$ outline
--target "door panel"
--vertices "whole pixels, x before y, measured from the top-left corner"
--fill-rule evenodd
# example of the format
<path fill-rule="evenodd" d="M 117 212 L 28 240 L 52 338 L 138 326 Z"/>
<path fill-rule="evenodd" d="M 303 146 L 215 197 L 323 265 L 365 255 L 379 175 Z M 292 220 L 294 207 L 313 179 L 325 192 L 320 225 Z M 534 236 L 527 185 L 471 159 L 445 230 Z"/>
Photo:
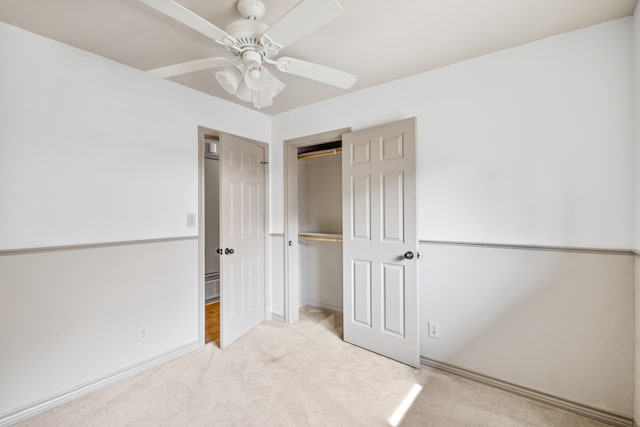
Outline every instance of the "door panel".
<path fill-rule="evenodd" d="M 404 242 L 404 202 L 403 198 L 404 192 L 404 176 L 403 171 L 393 171 L 395 172 L 381 174 L 382 202 L 382 216 L 383 232 L 382 239 L 387 242 Z"/>
<path fill-rule="evenodd" d="M 353 320 L 368 327 L 371 327 L 371 292 L 372 288 L 371 277 L 371 262 L 358 260 L 353 260 L 353 307 Z"/>
<path fill-rule="evenodd" d="M 343 159 L 343 236 L 344 336 L 346 341 L 416 367 L 419 362 L 417 257 L 415 159 L 415 118 L 346 134 L 343 138 Z M 403 256 L 407 252 L 413 252 L 414 258 L 409 260 Z"/>
<path fill-rule="evenodd" d="M 388 332 L 404 338 L 404 318 L 405 314 L 404 303 L 404 290 L 405 286 L 404 279 L 404 270 L 403 266 L 383 264 L 383 297 L 384 319 L 383 329 Z"/>
<path fill-rule="evenodd" d="M 367 140 L 356 142 L 351 146 L 351 150 L 347 151 L 351 153 L 350 163 L 351 165 L 366 164 L 370 163 L 370 153 L 371 141 Z"/>
<path fill-rule="evenodd" d="M 354 196 L 352 199 L 353 206 L 350 220 L 352 225 L 352 235 L 354 239 L 370 241 L 371 237 L 371 176 L 365 176 L 363 177 L 353 177 L 352 193 Z"/>
<path fill-rule="evenodd" d="M 221 211 L 221 248 L 226 251 L 221 257 L 221 348 L 227 346 L 264 320 L 264 304 L 265 276 L 264 271 L 265 249 L 265 202 L 264 149 L 248 140 L 227 134 L 220 134 Z"/>

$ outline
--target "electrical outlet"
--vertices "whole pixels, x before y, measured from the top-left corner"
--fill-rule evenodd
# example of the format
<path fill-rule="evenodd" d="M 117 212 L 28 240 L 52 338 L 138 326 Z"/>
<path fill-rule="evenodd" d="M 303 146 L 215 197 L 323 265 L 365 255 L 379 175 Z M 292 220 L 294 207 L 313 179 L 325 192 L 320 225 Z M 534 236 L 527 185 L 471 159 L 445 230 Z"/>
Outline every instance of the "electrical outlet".
<path fill-rule="evenodd" d="M 428 321 L 428 333 L 429 337 L 436 338 L 440 338 L 440 327 L 438 322 L 430 321 Z"/>
<path fill-rule="evenodd" d="M 188 213 L 186 216 L 186 224 L 188 228 L 192 228 L 196 227 L 196 217 L 195 213 Z"/>
<path fill-rule="evenodd" d="M 148 332 L 146 327 L 139 327 L 137 337 L 139 342 L 146 340 L 147 336 L 148 336 Z"/>

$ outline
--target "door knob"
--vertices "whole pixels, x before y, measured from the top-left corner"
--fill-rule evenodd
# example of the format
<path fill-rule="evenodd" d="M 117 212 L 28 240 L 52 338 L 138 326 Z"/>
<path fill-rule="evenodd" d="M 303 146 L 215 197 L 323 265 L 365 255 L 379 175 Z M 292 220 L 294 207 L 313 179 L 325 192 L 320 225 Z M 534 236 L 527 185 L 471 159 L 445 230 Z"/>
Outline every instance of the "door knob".
<path fill-rule="evenodd" d="M 230 248 L 226 248 L 224 251 L 225 254 L 229 255 L 234 253 L 234 249 Z"/>
<path fill-rule="evenodd" d="M 223 254 L 223 250 L 220 248 L 219 247 L 216 251 L 217 254 L 221 255 Z"/>
<path fill-rule="evenodd" d="M 404 257 L 405 259 L 409 259 L 409 260 L 414 258 L 414 253 L 410 251 L 408 251 L 404 253 Z"/>

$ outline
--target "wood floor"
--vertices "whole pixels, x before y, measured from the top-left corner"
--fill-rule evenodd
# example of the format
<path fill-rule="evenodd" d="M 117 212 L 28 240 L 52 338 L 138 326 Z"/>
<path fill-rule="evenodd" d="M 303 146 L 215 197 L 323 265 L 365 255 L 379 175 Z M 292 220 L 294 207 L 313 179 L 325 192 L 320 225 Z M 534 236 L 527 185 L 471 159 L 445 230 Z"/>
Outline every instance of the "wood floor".
<path fill-rule="evenodd" d="M 216 302 L 205 305 L 205 343 L 209 342 L 214 341 L 219 348 L 220 344 L 220 307 L 219 302 Z"/>

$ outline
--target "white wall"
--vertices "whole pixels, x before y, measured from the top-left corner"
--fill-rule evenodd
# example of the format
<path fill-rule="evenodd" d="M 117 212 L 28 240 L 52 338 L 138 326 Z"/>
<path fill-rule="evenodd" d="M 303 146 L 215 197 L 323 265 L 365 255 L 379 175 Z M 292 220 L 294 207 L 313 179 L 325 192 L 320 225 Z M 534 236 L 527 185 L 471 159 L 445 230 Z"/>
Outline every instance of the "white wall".
<path fill-rule="evenodd" d="M 223 101 L 117 63 L 7 25 L 0 22 L 0 249 L 8 249 L 197 235 L 197 229 L 187 229 L 185 214 L 198 212 L 198 125 L 263 141 L 270 139 L 270 118 L 237 105 Z M 197 239 L 150 244 L 118 245 L 105 248 L 0 256 L 0 335 L 2 339 L 0 359 L 0 418 L 26 406 L 198 341 Z M 149 327 L 150 338 L 142 347 L 135 342 L 138 326 Z"/>
<path fill-rule="evenodd" d="M 333 129 L 350 126 L 355 130 L 411 116 L 418 116 L 418 131 L 419 237 L 424 239 L 621 248 L 631 248 L 630 231 L 632 226 L 630 109 L 631 104 L 630 17 L 620 20 L 528 44 L 347 95 L 275 116 L 272 125 L 274 142 Z M 277 162 L 272 179 L 272 230 L 282 231 L 282 146 L 277 142 L 273 147 L 272 160 Z"/>
<path fill-rule="evenodd" d="M 636 6 L 633 18 L 633 57 L 634 61 L 633 66 L 633 79 L 634 111 L 633 122 L 635 156 L 634 193 L 635 206 L 634 211 L 635 236 L 634 243 L 634 248 L 640 252 L 640 1 Z"/>
<path fill-rule="evenodd" d="M 0 335 L 3 341 L 0 356 L 0 416 L 23 406 L 55 395 L 196 342 L 198 338 L 198 306 L 197 267 L 198 249 L 197 238 L 192 239 L 95 248 L 0 256 Z M 138 326 L 146 328 L 149 336 L 143 342 L 137 343 Z"/>
<path fill-rule="evenodd" d="M 333 233 L 341 233 L 342 227 L 342 161 L 341 156 L 324 157 L 298 160 L 298 224 L 300 232 Z"/>
<path fill-rule="evenodd" d="M 356 130 L 412 116 L 418 117 L 418 238 L 423 240 L 628 249 L 633 245 L 633 189 L 631 61 L 631 18 L 626 18 L 488 55 L 277 115 L 272 121 L 272 230 L 282 231 L 282 140 L 348 127 Z M 565 252 L 524 250 L 515 255 L 500 248 L 474 248 L 463 251 L 451 250 L 452 245 L 420 245 L 427 255 L 421 259 L 420 290 L 420 321 L 438 320 L 447 336 L 439 340 L 420 339 L 422 354 L 511 382 L 627 416 L 632 416 L 633 370 L 633 264 L 629 255 L 581 254 L 566 256 Z M 604 333 L 611 351 L 595 352 L 577 363 L 580 353 L 599 347 Z M 478 270 L 477 253 L 484 250 L 485 270 Z M 540 353 L 553 362 L 545 365 L 534 359 Z M 510 349 L 517 334 L 518 352 Z M 483 326 L 481 331 L 473 328 L 473 321 Z M 483 337 L 490 337 L 491 346 L 483 343 Z M 588 314 L 595 307 L 598 317 Z M 469 272 L 480 273 L 478 281 Z"/>
<path fill-rule="evenodd" d="M 298 225 L 301 232 L 308 232 L 340 234 L 342 229 L 342 160 L 341 156 L 324 157 L 298 160 Z M 340 243 L 328 242 L 300 241 L 298 246 L 299 252 L 299 260 L 300 306 L 316 306 L 342 311 L 342 247 Z"/>
<path fill-rule="evenodd" d="M 285 242 L 282 234 L 272 234 L 270 237 L 271 263 L 271 313 L 279 317 L 279 320 L 284 320 L 285 310 L 284 277 L 284 248 Z"/>
<path fill-rule="evenodd" d="M 636 255 L 634 258 L 635 262 L 635 338 L 635 383 L 634 404 L 634 408 L 633 412 L 636 423 L 640 425 L 640 256 Z"/>
<path fill-rule="evenodd" d="M 4 24 L 0 23 L 0 150 L 0 248 L 4 249 L 193 235 L 197 235 L 196 229 L 186 229 L 186 213 L 197 213 L 197 125 L 203 126 L 264 141 L 270 138 L 270 118 L 262 114 L 149 75 L 140 71 Z"/>
<path fill-rule="evenodd" d="M 573 401 L 630 416 L 633 398 L 634 344 L 634 327 L 633 256 L 627 255 L 459 246 L 421 244 L 420 274 L 421 278 L 420 303 L 422 324 L 434 319 L 440 323 L 441 339 L 429 338 L 427 328 L 421 328 L 421 355 L 525 386 Z"/>
<path fill-rule="evenodd" d="M 634 415 L 636 420 L 640 420 L 640 2 L 636 6 L 633 18 L 633 51 L 634 65 L 633 70 L 634 82 L 634 110 L 633 123 L 635 124 L 634 131 L 634 146 L 635 152 L 634 173 L 634 198 L 635 202 L 634 211 L 634 219 L 635 231 L 634 248 L 637 254 L 635 261 L 635 335 L 635 386 Z"/>

